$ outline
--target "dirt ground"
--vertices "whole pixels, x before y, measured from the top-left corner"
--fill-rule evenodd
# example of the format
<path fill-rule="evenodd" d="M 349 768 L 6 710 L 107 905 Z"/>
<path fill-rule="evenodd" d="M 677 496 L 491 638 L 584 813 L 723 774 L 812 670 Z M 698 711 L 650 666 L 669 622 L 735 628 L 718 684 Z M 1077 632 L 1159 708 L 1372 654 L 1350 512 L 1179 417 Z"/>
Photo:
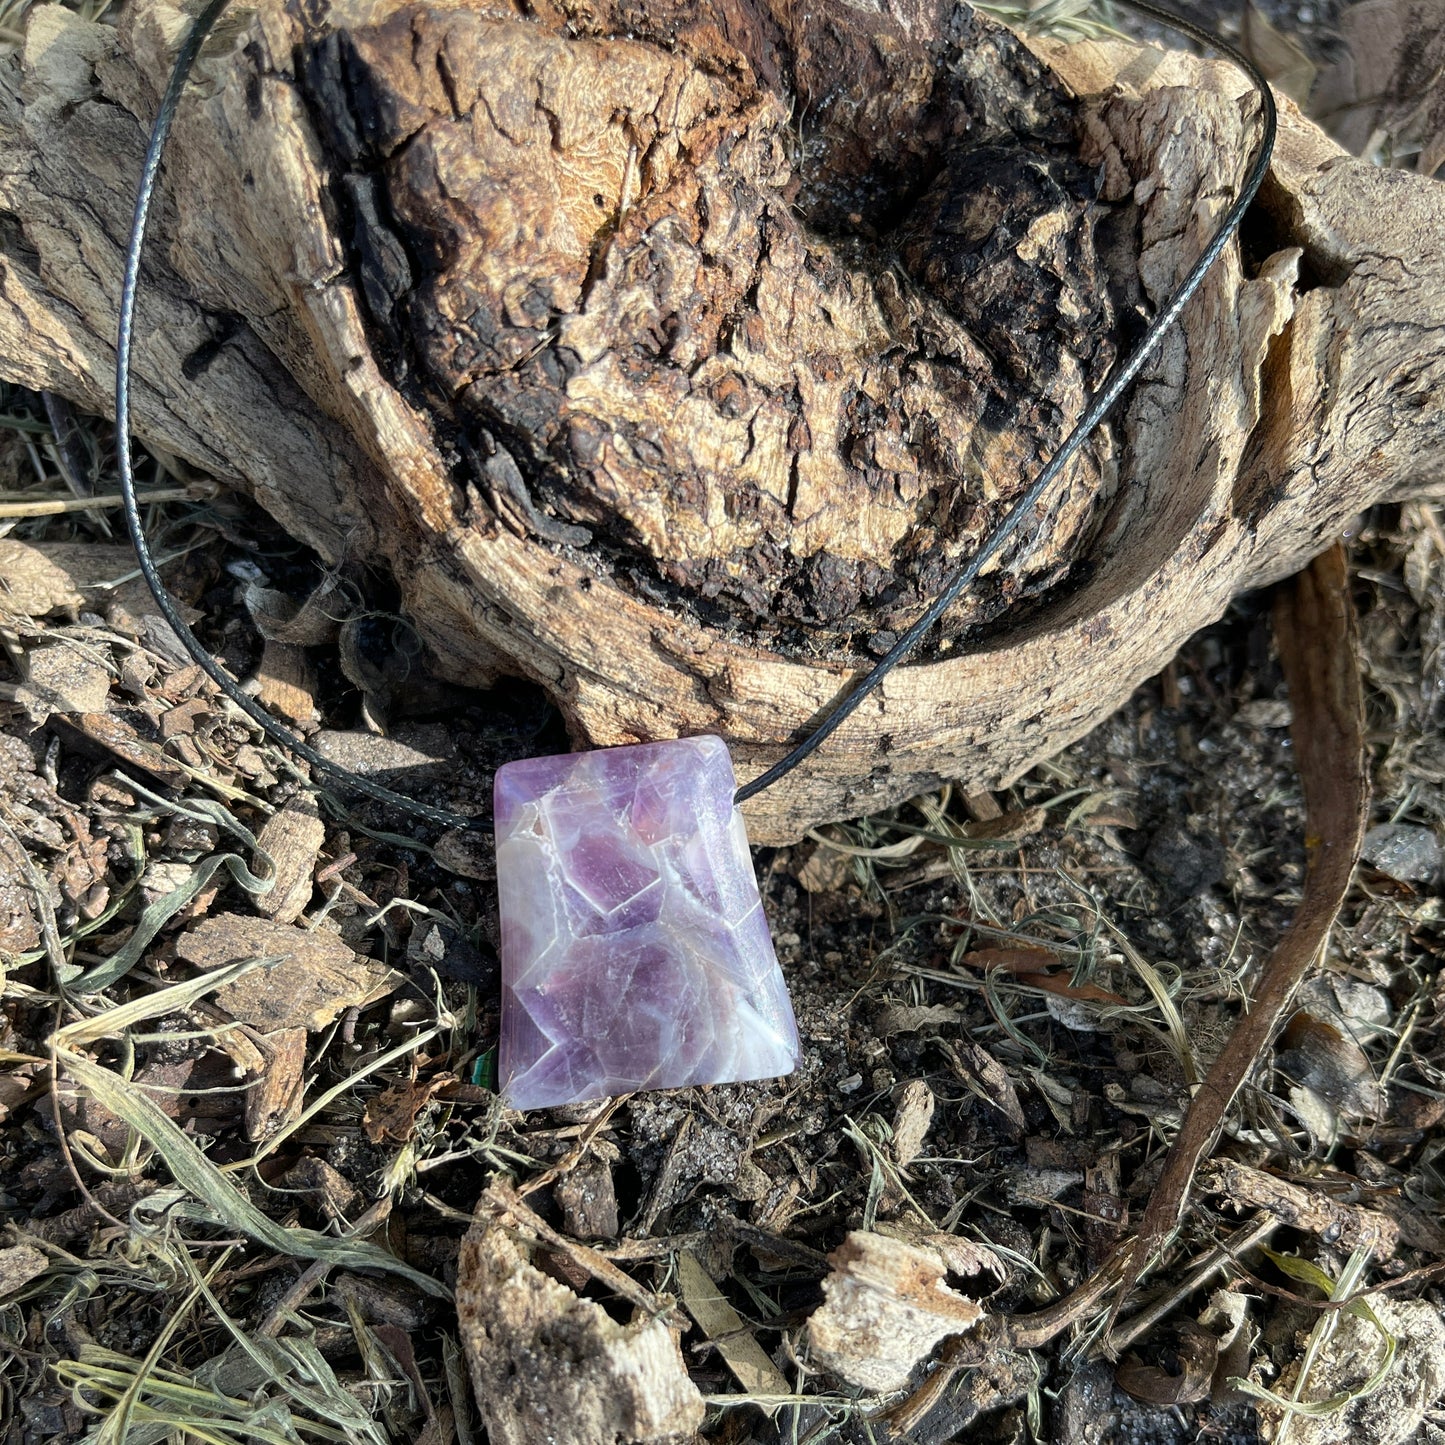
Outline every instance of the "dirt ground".
<path fill-rule="evenodd" d="M 1298 905 L 1310 842 L 1269 596 L 1243 596 L 1104 725 L 1005 791 L 969 797 L 948 790 L 756 858 L 777 951 L 798 1013 L 804 1063 L 788 1080 L 658 1094 L 521 1116 L 495 1098 L 496 918 L 490 841 L 474 834 L 415 837 L 384 809 L 334 792 L 318 812 L 293 765 L 226 706 L 169 637 L 131 573 L 114 513 L 78 511 L 2 524 L 8 603 L 0 694 L 0 1439 L 474 1441 L 482 1430 L 466 1372 L 480 1323 L 428 1284 L 454 1288 L 477 1198 L 499 1179 L 520 1193 L 504 1233 L 527 1241 L 533 1273 L 626 1326 L 657 1293 L 681 1298 L 680 1357 L 713 1442 L 1171 1442 L 1445 1441 L 1445 1175 L 1445 508 L 1416 503 L 1364 515 L 1346 540 L 1365 691 L 1372 799 L 1364 862 L 1284 1032 L 1251 1070 L 1163 1259 L 1126 1293 L 1116 1359 L 1098 1355 L 1108 1300 L 1030 1349 L 998 1323 L 1034 1318 L 1095 1276 L 1136 1229 L 1191 1091 L 1219 1053 Z M 330 580 L 250 503 L 225 495 L 155 508 L 152 538 L 206 645 L 339 760 L 439 805 L 480 807 L 501 762 L 566 748 L 557 714 L 526 686 L 464 696 L 427 685 L 383 578 Z M 839 1246 L 860 1230 L 936 1263 L 932 1303 L 977 1301 L 983 1322 L 915 1355 L 891 1324 L 873 1362 L 896 1350 L 903 1385 L 868 1385 L 870 1363 L 821 1348 L 815 1320 L 841 1298 Z M 42 398 L 7 387 L 0 399 L 0 490 L 9 498 L 62 493 L 66 473 L 108 474 L 104 424 L 49 413 Z M 1338 7 L 1281 5 L 1265 13 L 1321 66 L 1339 54 Z M 206 982 L 206 971 L 289 949 L 289 964 Z M 308 633 L 279 601 L 317 593 L 323 622 Z M 561 1388 L 554 1360 L 517 1356 L 539 1393 Z M 278 887 L 259 892 L 262 853 L 276 866 Z M 189 482 L 154 458 L 145 480 Z M 380 1249 L 411 1272 L 376 1270 Z"/>

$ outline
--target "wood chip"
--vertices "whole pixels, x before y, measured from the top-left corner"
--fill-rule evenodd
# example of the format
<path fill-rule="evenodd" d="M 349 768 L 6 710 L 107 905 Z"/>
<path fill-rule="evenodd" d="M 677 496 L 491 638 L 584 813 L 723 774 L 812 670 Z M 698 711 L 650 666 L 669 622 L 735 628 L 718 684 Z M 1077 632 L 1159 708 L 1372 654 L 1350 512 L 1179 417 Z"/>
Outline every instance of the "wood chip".
<path fill-rule="evenodd" d="M 309 904 L 314 890 L 313 876 L 317 857 L 325 839 L 325 827 L 311 801 L 298 799 L 290 802 L 267 820 L 257 839 L 259 850 L 269 855 L 274 866 L 274 883 L 271 891 L 253 897 L 253 905 L 260 914 L 279 924 L 293 924 Z"/>
<path fill-rule="evenodd" d="M 32 1245 L 22 1243 L 0 1249 L 0 1297 L 11 1295 L 33 1279 L 44 1273 L 49 1267 L 49 1255 Z"/>
<path fill-rule="evenodd" d="M 61 639 L 32 647 L 26 655 L 22 683 L 0 685 L 0 697 L 13 702 L 23 708 L 32 723 L 41 726 L 54 714 L 92 713 L 104 710 L 109 694 L 111 670 L 106 660 L 95 647 L 74 645 Z"/>
<path fill-rule="evenodd" d="M 874 1022 L 875 1032 L 881 1037 L 890 1037 L 896 1034 L 919 1032 L 928 1028 L 944 1028 L 957 1024 L 962 1018 L 963 1009 L 954 1005 L 927 1005 L 923 1006 L 889 1005 L 880 1010 Z"/>
<path fill-rule="evenodd" d="M 496 877 L 495 842 L 491 833 L 486 831 L 454 829 L 443 834 L 432 850 L 437 863 L 457 875 L 482 881 L 490 881 Z"/>
<path fill-rule="evenodd" d="M 619 1232 L 619 1215 L 611 1165 L 608 1160 L 594 1154 L 582 1159 L 556 1182 L 553 1193 L 562 1212 L 565 1233 L 579 1239 L 615 1239 Z"/>
<path fill-rule="evenodd" d="M 96 585 L 121 577 L 134 569 L 134 555 L 129 547 L 88 543 L 29 543 L 13 538 L 0 538 L 0 611 L 38 619 L 53 612 L 76 613 L 83 606 L 97 606 L 96 599 L 105 595 Z"/>
<path fill-rule="evenodd" d="M 311 722 L 317 717 L 315 694 L 317 683 L 315 671 L 305 648 L 293 644 L 268 640 L 264 645 L 262 657 L 255 674 L 258 700 L 265 706 L 300 724 Z"/>
<path fill-rule="evenodd" d="M 948 1272 L 961 1277 L 971 1277 L 987 1272 L 1001 1282 L 1008 1278 L 1008 1269 L 999 1255 L 988 1247 L 962 1237 L 904 1221 L 878 1224 L 876 1232 L 910 1245 L 936 1253 L 940 1256 Z"/>
<path fill-rule="evenodd" d="M 809 894 L 823 894 L 837 892 L 853 878 L 853 860 L 849 855 L 823 843 L 816 843 L 806 855 L 796 874 L 798 881 Z"/>
<path fill-rule="evenodd" d="M 213 969 L 245 959 L 279 957 L 282 961 L 274 966 L 258 968 L 217 991 L 213 1001 L 226 1012 L 264 1034 L 291 1028 L 320 1030 L 348 1007 L 363 1007 L 395 989 L 403 977 L 370 960 L 361 958 L 334 934 L 277 924 L 268 920 L 224 913 L 209 918 L 176 941 L 177 956 L 204 969 Z"/>
<path fill-rule="evenodd" d="M 904 1169 L 918 1157 L 934 1115 L 935 1101 L 933 1092 L 924 1080 L 912 1080 L 900 1086 L 895 1094 L 896 1103 L 892 1129 L 892 1149 L 895 1161 Z"/>
<path fill-rule="evenodd" d="M 454 766 L 457 760 L 456 749 L 443 727 L 427 725 L 399 731 L 396 736 L 382 737 L 366 731 L 322 730 L 312 740 L 317 750 L 335 766 L 366 776 L 400 774 L 413 781 L 442 776 Z"/>
<path fill-rule="evenodd" d="M 954 1068 L 955 1074 L 975 1095 L 998 1110 L 1013 1130 L 1020 1133 L 1026 1129 L 1026 1120 L 1014 1084 L 1007 1071 L 987 1050 L 967 1039 L 957 1039 L 952 1041 L 940 1040 L 940 1046 Z"/>
<path fill-rule="evenodd" d="M 90 712 L 64 716 L 58 720 L 60 727 L 69 737 L 77 735 L 120 760 L 124 765 L 141 769 L 168 786 L 184 787 L 189 779 L 189 774 L 156 745 L 141 737 L 132 726 L 114 713 Z"/>
<path fill-rule="evenodd" d="M 712 1342 L 745 1393 L 750 1396 L 773 1397 L 791 1395 L 792 1388 L 694 1253 L 684 1250 L 677 1256 L 677 1268 L 683 1304 L 705 1336 Z M 761 1404 L 760 1408 L 771 1417 L 777 1412 L 778 1405 Z"/>
<path fill-rule="evenodd" d="M 293 1121 L 301 1112 L 304 1096 L 307 1031 L 300 1026 L 262 1034 L 251 1031 L 251 1038 L 262 1059 L 262 1066 L 253 1077 L 255 1081 L 247 1094 L 244 1115 L 244 1130 L 247 1141 L 258 1142 L 265 1140 Z"/>
<path fill-rule="evenodd" d="M 813 1354 L 820 1363 L 854 1385 L 881 1393 L 906 1387 L 915 1367 L 929 1356 L 939 1339 L 971 1330 L 985 1314 L 980 1305 L 948 1288 L 944 1281 L 947 1270 L 942 1256 L 932 1249 L 919 1248 L 879 1234 L 855 1231 L 828 1257 L 834 1272 L 822 1283 L 826 1301 L 809 1319 L 808 1332 Z"/>
<path fill-rule="evenodd" d="M 336 1169 L 324 1160 L 312 1155 L 305 1155 L 278 1181 L 283 1187 L 303 1192 L 329 1220 L 349 1220 L 360 1208 L 363 1201 L 360 1192 Z"/>
<path fill-rule="evenodd" d="M 476 1398 L 491 1445 L 600 1445 L 621 1440 L 643 1445 L 691 1437 L 703 1422 L 704 1400 L 687 1375 L 679 1344 L 681 1324 L 644 1310 L 628 1325 L 619 1324 L 600 1306 L 545 1275 L 531 1261 L 517 1213 L 495 1190 L 489 1190 L 459 1251 L 456 1296 L 458 1324 Z"/>

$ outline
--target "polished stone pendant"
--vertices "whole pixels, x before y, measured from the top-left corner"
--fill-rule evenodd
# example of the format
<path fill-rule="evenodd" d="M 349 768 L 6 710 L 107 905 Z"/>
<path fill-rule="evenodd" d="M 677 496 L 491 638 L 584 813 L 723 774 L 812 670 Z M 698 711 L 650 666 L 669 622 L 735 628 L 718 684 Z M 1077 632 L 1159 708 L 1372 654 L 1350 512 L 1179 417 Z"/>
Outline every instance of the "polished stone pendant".
<path fill-rule="evenodd" d="M 640 1090 L 743 1081 L 789 1074 L 800 1062 L 796 1025 L 763 910 L 741 815 L 733 802 L 736 783 L 726 745 L 716 736 L 521 760 L 499 768 L 494 785 L 503 987 L 499 1063 L 502 1096 L 510 1107 L 534 1110 Z"/>

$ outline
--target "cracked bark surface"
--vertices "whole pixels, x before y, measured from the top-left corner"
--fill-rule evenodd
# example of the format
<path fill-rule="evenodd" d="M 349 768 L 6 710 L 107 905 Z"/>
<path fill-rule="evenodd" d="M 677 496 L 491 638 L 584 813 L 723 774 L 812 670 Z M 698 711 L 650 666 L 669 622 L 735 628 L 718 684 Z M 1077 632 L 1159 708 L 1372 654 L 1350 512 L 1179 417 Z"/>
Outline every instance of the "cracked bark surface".
<path fill-rule="evenodd" d="M 679 4 L 417 5 L 354 0 L 236 16 L 208 48 L 171 143 L 141 306 L 135 405 L 141 436 L 249 492 L 324 557 L 388 566 L 441 674 L 465 683 L 518 672 L 550 689 L 581 744 L 720 732 L 745 779 L 776 758 L 976 544 L 1055 447 L 1100 380 L 1206 242 L 1246 162 L 1253 112 L 1230 69 L 1126 44 L 1026 44 L 963 6 L 912 0 L 869 13 L 843 4 Z M 818 822 L 876 808 L 953 777 L 970 789 L 998 785 L 1090 728 L 1238 592 L 1289 575 L 1372 501 L 1443 489 L 1445 374 L 1445 187 L 1350 160 L 1286 103 L 1277 157 L 1239 248 L 1224 257 L 1122 409 L 978 592 L 960 601 L 921 662 L 898 671 L 811 763 L 748 805 L 754 841 L 786 841 Z M 147 125 L 184 20 L 176 9 L 137 4 L 111 29 L 52 6 L 33 10 L 25 48 L 0 65 L 0 373 L 108 412 L 120 254 Z"/>

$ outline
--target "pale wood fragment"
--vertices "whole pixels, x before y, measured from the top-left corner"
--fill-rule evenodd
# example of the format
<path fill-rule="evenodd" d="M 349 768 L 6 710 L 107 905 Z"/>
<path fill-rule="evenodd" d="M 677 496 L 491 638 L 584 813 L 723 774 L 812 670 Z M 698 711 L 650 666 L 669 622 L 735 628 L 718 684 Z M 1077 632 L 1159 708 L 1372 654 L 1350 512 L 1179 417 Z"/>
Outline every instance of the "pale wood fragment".
<path fill-rule="evenodd" d="M 932 1090 L 924 1080 L 916 1079 L 903 1084 L 895 1093 L 895 1109 L 892 1127 L 892 1151 L 896 1163 L 905 1169 L 920 1155 L 935 1110 L 935 1099 Z"/>
<path fill-rule="evenodd" d="M 29 543 L 13 537 L 0 538 L 0 611 L 38 620 L 55 611 L 74 615 L 84 606 L 96 607 L 96 583 L 123 575 L 134 567 L 134 557 L 129 548 L 95 543 Z"/>
<path fill-rule="evenodd" d="M 302 1027 L 289 1027 L 262 1034 L 251 1030 L 251 1038 L 261 1055 L 261 1066 L 249 1081 L 251 1086 L 246 1094 L 243 1124 L 245 1137 L 254 1143 L 265 1140 L 294 1120 L 300 1113 L 304 1101 L 307 1030 Z"/>
<path fill-rule="evenodd" d="M 317 682 L 315 671 L 304 648 L 295 645 L 267 640 L 254 680 L 258 700 L 288 724 L 312 724 L 318 719 L 315 698 Z"/>
<path fill-rule="evenodd" d="M 268 855 L 274 868 L 272 888 L 268 892 L 252 895 L 252 902 L 258 912 L 278 924 L 294 924 L 310 902 L 314 889 L 313 877 L 318 854 L 325 840 L 325 827 L 313 802 L 297 798 L 269 818 L 257 836 L 258 852 Z"/>
<path fill-rule="evenodd" d="M 927 1357 L 941 1338 L 970 1331 L 985 1315 L 981 1307 L 944 1284 L 947 1267 L 937 1250 L 915 1246 L 880 1234 L 854 1230 L 828 1258 L 833 1270 L 823 1285 L 825 1302 L 808 1320 L 808 1337 L 815 1359 L 860 1388 L 888 1392 L 906 1386 L 915 1367 Z"/>
<path fill-rule="evenodd" d="M 541 1439 L 557 1445 L 615 1445 L 618 1441 L 650 1445 L 691 1440 L 703 1419 L 703 1399 L 687 1376 L 678 1343 L 679 1329 L 668 1313 L 640 1312 L 630 1324 L 619 1324 L 603 1308 L 541 1272 L 529 1259 L 527 1214 L 520 1225 L 495 1191 L 488 1191 L 460 1248 L 456 1294 L 458 1323 L 477 1401 L 492 1445 L 534 1445 Z"/>

